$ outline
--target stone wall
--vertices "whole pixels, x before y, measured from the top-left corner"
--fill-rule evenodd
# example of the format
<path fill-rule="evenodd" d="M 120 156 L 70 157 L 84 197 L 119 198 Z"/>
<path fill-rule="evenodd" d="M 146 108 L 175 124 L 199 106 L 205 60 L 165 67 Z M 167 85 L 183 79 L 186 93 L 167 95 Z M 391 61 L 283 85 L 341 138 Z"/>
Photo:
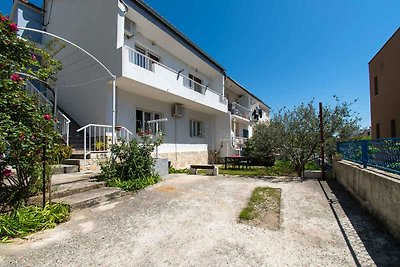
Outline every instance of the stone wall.
<path fill-rule="evenodd" d="M 172 165 L 175 169 L 179 169 L 188 168 L 192 164 L 207 164 L 208 162 L 208 152 L 206 151 L 195 151 L 191 152 L 187 152 L 167 153 L 161 153 L 157 156 L 160 158 L 167 158 L 171 163 L 171 167 Z"/>
<path fill-rule="evenodd" d="M 393 234 L 398 241 L 400 241 L 400 176 L 371 168 L 365 169 L 360 165 L 344 160 L 339 161 L 335 161 L 333 166 L 334 170 L 334 174 L 337 179 L 362 205 L 378 220 L 387 227 L 389 231 Z"/>

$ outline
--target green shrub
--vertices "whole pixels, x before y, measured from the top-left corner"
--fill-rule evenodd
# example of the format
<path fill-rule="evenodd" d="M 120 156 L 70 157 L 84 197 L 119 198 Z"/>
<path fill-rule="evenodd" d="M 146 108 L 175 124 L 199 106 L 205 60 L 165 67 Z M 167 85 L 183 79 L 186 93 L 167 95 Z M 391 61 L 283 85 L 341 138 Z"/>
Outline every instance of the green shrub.
<path fill-rule="evenodd" d="M 49 202 L 44 208 L 33 206 L 26 207 L 22 206 L 12 211 L 8 214 L 4 214 L 0 215 L 0 240 L 3 242 L 7 241 L 9 238 L 22 237 L 41 230 L 49 228 L 53 228 L 58 224 L 68 220 L 70 211 L 70 207 L 68 204 L 60 203 L 50 204 Z"/>
<path fill-rule="evenodd" d="M 124 180 L 122 180 L 117 178 L 113 178 L 106 181 L 106 185 L 110 187 L 117 187 L 122 189 L 126 191 L 137 191 L 142 189 L 148 186 L 155 184 L 160 181 L 160 177 L 157 175 L 154 176 L 145 178 L 136 179 Z"/>
<path fill-rule="evenodd" d="M 186 168 L 182 169 L 175 169 L 172 165 L 169 169 L 169 173 L 172 174 L 188 173 L 190 171 Z"/>
<path fill-rule="evenodd" d="M 119 187 L 127 191 L 135 191 L 158 182 L 160 178 L 154 171 L 155 160 L 151 155 L 157 146 L 161 144 L 163 138 L 155 140 L 155 141 L 148 136 L 141 136 L 141 142 L 135 139 L 128 142 L 122 140 L 117 144 L 111 146 L 111 150 L 113 157 L 108 161 L 102 164 L 101 165 L 101 171 L 102 177 L 106 182 L 108 186 Z"/>

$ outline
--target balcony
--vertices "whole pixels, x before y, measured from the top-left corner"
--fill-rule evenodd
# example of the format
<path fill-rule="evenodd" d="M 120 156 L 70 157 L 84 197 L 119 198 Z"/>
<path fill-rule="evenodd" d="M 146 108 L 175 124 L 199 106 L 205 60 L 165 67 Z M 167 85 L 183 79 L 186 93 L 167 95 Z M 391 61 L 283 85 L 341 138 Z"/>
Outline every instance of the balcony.
<path fill-rule="evenodd" d="M 233 115 L 240 119 L 243 119 L 247 121 L 252 121 L 252 119 L 250 109 L 247 108 L 237 103 L 233 102 L 228 105 L 228 109 L 231 113 Z"/>
<path fill-rule="evenodd" d="M 226 112 L 227 99 L 220 93 L 186 76 L 179 71 L 174 70 L 174 69 L 159 62 L 159 58 L 152 58 L 132 48 L 124 46 L 123 57 L 128 59 L 124 59 L 123 76 L 158 89 L 188 100 L 190 100 L 215 109 Z"/>

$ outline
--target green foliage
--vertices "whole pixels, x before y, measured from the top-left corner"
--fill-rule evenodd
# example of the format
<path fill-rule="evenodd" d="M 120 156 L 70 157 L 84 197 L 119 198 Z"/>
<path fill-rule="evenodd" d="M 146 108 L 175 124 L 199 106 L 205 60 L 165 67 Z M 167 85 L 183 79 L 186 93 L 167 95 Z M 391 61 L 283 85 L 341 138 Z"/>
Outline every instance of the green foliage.
<path fill-rule="evenodd" d="M 319 115 L 312 100 L 307 104 L 302 104 L 296 107 L 291 110 L 283 109 L 276 113 L 268 126 L 266 125 L 257 126 L 263 130 L 255 131 L 252 140 L 260 149 L 265 150 L 267 154 L 272 150 L 273 153 L 285 157 L 290 160 L 299 176 L 303 175 L 305 165 L 310 159 L 318 151 L 320 144 Z M 341 102 L 335 96 L 336 102 L 336 106 L 324 106 L 323 111 L 323 117 L 325 144 L 325 149 L 328 160 L 335 154 L 336 142 L 340 139 L 345 139 L 350 137 L 359 132 L 360 127 L 358 123 L 360 119 L 351 111 L 351 103 Z"/>
<path fill-rule="evenodd" d="M 255 167 L 240 169 L 228 169 L 220 168 L 219 171 L 220 174 L 230 175 L 253 176 L 259 177 L 268 176 L 296 176 L 296 174 L 294 168 L 290 162 L 288 161 L 276 160 L 274 166 L 266 167 Z"/>
<path fill-rule="evenodd" d="M 55 144 L 53 148 L 53 153 L 52 157 L 53 161 L 52 163 L 56 164 L 60 164 L 62 161 L 62 160 L 70 158 L 72 154 L 72 147 L 61 143 L 57 143 L 59 144 Z"/>
<path fill-rule="evenodd" d="M 160 177 L 158 175 L 154 175 L 154 176 L 137 179 L 123 180 L 122 180 L 118 178 L 114 178 L 107 180 L 106 185 L 110 187 L 117 187 L 122 189 L 126 191 L 137 191 L 142 189 L 150 185 L 156 184 L 160 181 Z"/>
<path fill-rule="evenodd" d="M 23 89 L 27 80 L 20 73 L 25 73 L 43 80 L 51 79 L 61 67 L 60 62 L 53 60 L 49 54 L 29 42 L 17 37 L 16 32 L 16 25 L 1 15 L 0 16 L 0 119 L 0 209 L 10 206 L 19 205 L 31 195 L 37 192 L 42 171 L 43 150 L 46 149 L 47 153 L 45 159 L 47 163 L 52 162 L 54 155 L 54 148 L 61 138 L 59 134 L 54 131 L 54 122 L 51 117 L 50 110 L 38 107 L 36 99 L 30 95 Z M 46 171 L 49 175 L 49 169 L 46 163 Z M 36 59 L 39 55 L 41 59 L 41 63 Z M 11 168 L 15 168 L 16 172 L 11 172 Z"/>
<path fill-rule="evenodd" d="M 313 171 L 318 170 L 320 170 L 320 167 L 313 161 L 309 161 L 311 162 L 307 162 L 305 165 L 305 170 Z"/>
<path fill-rule="evenodd" d="M 266 124 L 260 123 L 253 126 L 253 137 L 247 140 L 244 147 L 243 152 L 243 156 L 251 158 L 252 164 L 262 166 L 273 166 L 275 158 L 273 152 L 273 148 L 270 140 L 272 139 L 268 136 L 270 133 L 267 128 L 269 127 Z"/>
<path fill-rule="evenodd" d="M 70 209 L 69 204 L 59 203 L 53 204 L 47 203 L 44 209 L 36 206 L 30 206 L 26 207 L 22 206 L 16 209 L 14 209 L 8 214 L 4 214 L 0 215 L 0 239 L 3 243 L 10 238 L 23 237 L 29 234 L 48 228 L 54 228 L 58 224 L 67 221 L 69 217 Z"/>
<path fill-rule="evenodd" d="M 126 142 L 120 139 L 120 143 L 111 146 L 111 151 L 114 157 L 101 165 L 101 170 L 102 176 L 107 182 L 108 186 L 117 186 L 129 191 L 141 189 L 148 185 L 158 182 L 160 178 L 154 172 L 155 159 L 151 155 L 155 148 L 162 143 L 162 139 L 158 139 L 155 141 L 149 136 L 141 136 L 141 142 L 133 138 L 130 142 Z"/>
<path fill-rule="evenodd" d="M 169 169 L 169 174 L 172 174 L 189 173 L 189 170 L 187 168 L 181 169 L 175 169 L 172 165 Z"/>

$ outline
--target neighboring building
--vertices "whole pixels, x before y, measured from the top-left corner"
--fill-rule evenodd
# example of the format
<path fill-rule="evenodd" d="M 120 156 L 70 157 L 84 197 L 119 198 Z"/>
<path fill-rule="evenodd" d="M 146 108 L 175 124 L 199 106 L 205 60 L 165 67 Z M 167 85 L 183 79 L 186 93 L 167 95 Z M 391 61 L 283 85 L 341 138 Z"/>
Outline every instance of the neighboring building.
<path fill-rule="evenodd" d="M 219 155 L 222 158 L 228 156 L 233 156 L 240 155 L 245 141 L 252 136 L 252 129 L 254 124 L 259 123 L 269 123 L 270 108 L 262 101 L 244 87 L 228 76 L 225 80 L 225 96 L 228 100 L 228 114 L 224 126 L 223 124 L 224 129 L 229 129 L 229 132 L 225 130 L 223 131 L 228 134 L 223 137 L 222 148 Z"/>
<path fill-rule="evenodd" d="M 268 120 L 269 108 L 251 93 L 226 76 L 225 69 L 141 0 L 122 1 L 96 0 L 76 1 L 55 0 L 46 2 L 45 14 L 40 10 L 36 10 L 44 20 L 45 30 L 58 35 L 77 44 L 98 58 L 116 77 L 116 111 L 117 125 L 124 126 L 137 137 L 144 131 L 153 133 L 160 130 L 165 134 L 164 143 L 158 148 L 158 157 L 167 158 L 175 168 L 182 168 L 194 163 L 207 163 L 219 151 L 218 157 L 239 154 L 237 146 L 225 153 L 221 152 L 221 144 L 236 137 L 251 137 L 251 124 L 256 121 L 252 115 L 252 111 L 261 109 L 262 120 Z M 113 107 L 110 83 L 104 82 L 106 75 L 102 69 L 67 47 L 58 54 L 58 58 L 63 60 L 64 69 L 59 73 L 57 82 L 59 106 L 81 127 L 90 124 L 111 125 Z M 31 6 L 15 0 L 13 12 L 14 20 L 18 22 Z M 148 120 L 167 119 L 156 128 L 155 124 L 147 124 Z M 43 43 L 49 40 L 43 36 Z M 110 135 L 104 130 L 103 135 Z M 22 32 L 22 36 L 29 34 Z"/>
<path fill-rule="evenodd" d="M 369 63 L 370 96 L 371 110 L 371 121 L 372 139 L 382 138 L 400 137 L 400 27 L 372 59 Z"/>

